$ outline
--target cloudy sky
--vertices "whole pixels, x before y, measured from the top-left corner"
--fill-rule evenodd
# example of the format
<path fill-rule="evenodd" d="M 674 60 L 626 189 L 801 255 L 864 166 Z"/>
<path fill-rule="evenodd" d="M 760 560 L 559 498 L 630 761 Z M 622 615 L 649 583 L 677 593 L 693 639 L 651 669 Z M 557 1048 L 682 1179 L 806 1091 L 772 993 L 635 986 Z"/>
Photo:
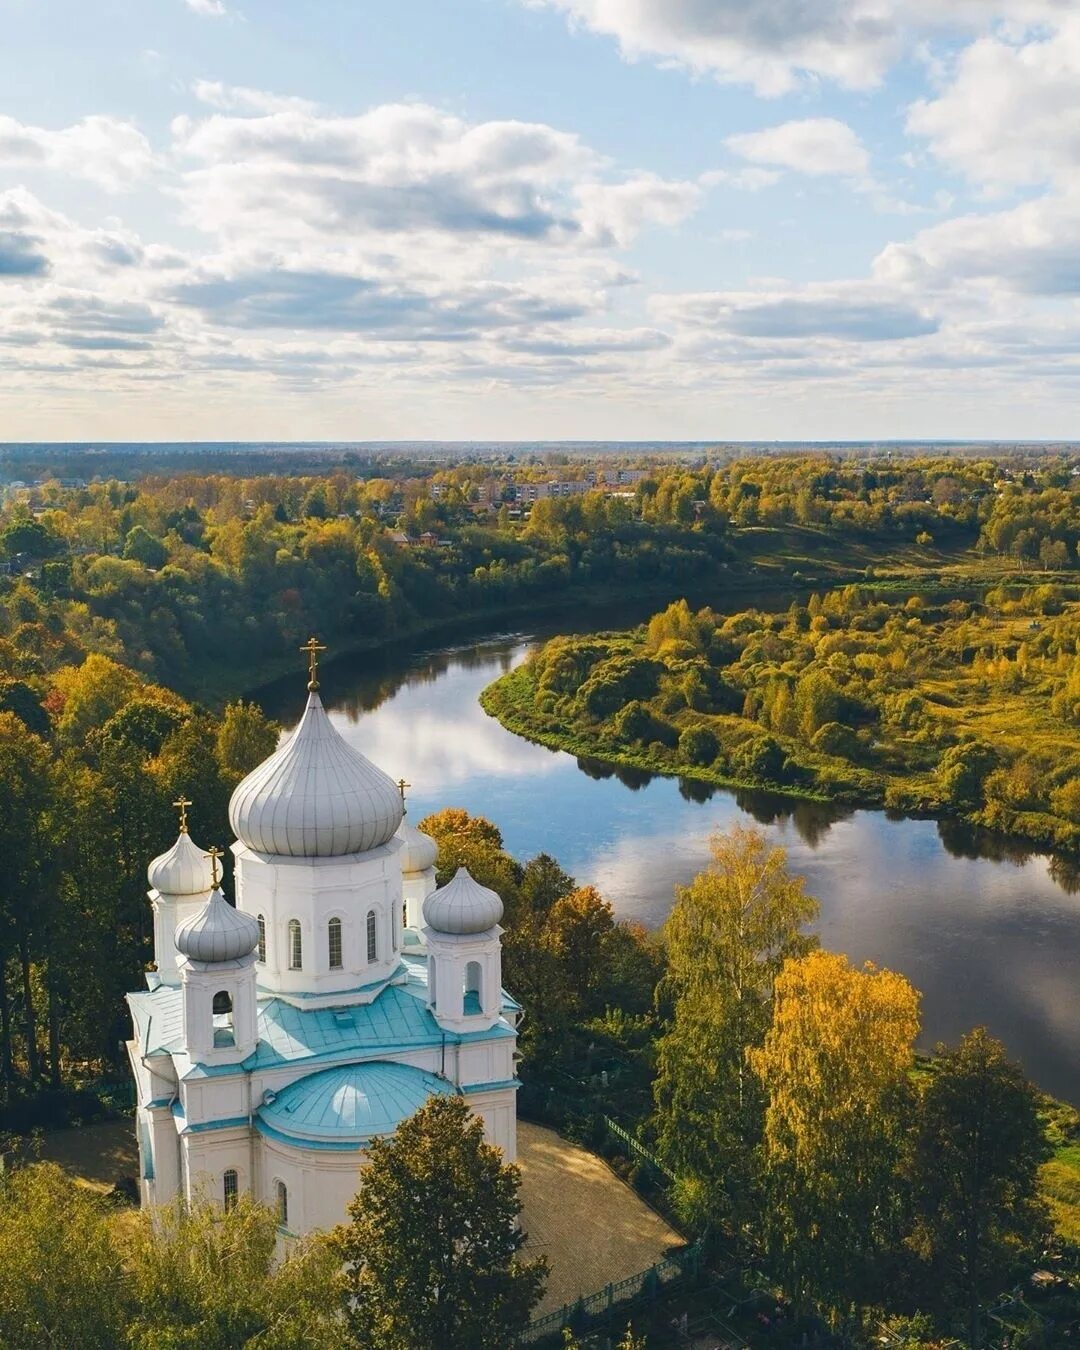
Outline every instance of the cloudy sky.
<path fill-rule="evenodd" d="M 1080 437 L 1080 7 L 1072 0 L 301 0 L 5 0 L 0 76 L 0 440 L 27 439 Z"/>

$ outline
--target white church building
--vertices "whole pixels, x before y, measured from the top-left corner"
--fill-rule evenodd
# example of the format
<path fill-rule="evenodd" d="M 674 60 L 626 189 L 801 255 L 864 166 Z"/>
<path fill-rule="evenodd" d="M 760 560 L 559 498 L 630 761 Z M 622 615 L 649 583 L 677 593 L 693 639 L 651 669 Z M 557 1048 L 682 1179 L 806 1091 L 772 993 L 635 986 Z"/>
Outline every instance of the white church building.
<path fill-rule="evenodd" d="M 216 849 L 204 851 L 191 840 L 181 799 L 181 832 L 174 846 L 149 865 L 156 969 L 147 975 L 147 990 L 128 995 L 135 1031 L 128 1048 L 136 1083 L 141 1196 L 145 1207 L 208 1195 L 227 1207 L 245 1193 L 276 1209 L 281 1230 L 294 1236 L 344 1220 L 371 1138 L 389 1134 L 434 1094 L 462 1094 L 508 1161 L 516 1159 L 515 1054 L 520 1007 L 501 989 L 501 899 L 461 869 L 446 886 L 435 888 L 436 843 L 405 820 L 403 789 L 340 737 L 320 703 L 313 650 L 308 702 L 300 723 L 272 755 L 237 785 L 229 806 L 235 861 L 235 908 L 220 890 Z"/>

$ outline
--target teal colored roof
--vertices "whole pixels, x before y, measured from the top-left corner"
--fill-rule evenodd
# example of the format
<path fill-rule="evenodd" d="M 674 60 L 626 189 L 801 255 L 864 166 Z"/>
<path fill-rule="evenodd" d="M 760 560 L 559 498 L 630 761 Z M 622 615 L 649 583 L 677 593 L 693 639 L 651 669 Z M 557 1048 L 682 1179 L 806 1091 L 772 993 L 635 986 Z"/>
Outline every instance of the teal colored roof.
<path fill-rule="evenodd" d="M 258 1013 L 258 1045 L 242 1066 L 246 1070 L 271 1068 L 304 1060 L 338 1060 L 357 1054 L 370 1058 L 402 1049 L 506 1037 L 515 1034 L 504 1022 L 486 1031 L 461 1033 L 443 1032 L 426 1006 L 426 961 L 406 957 L 402 965 L 408 976 L 407 983 L 385 987 L 372 1003 L 334 1009 L 300 1009 L 275 997 L 260 1002 Z M 160 984 L 152 990 L 127 995 L 140 1045 L 145 1055 L 170 1055 L 182 1052 L 183 1038 L 181 988 Z M 198 1077 L 237 1073 L 237 1065 L 211 1066 L 196 1065 L 183 1076 Z M 517 1012 L 519 1005 L 504 994 L 503 1012 Z"/>
<path fill-rule="evenodd" d="M 375 1136 L 388 1133 L 423 1106 L 432 1095 L 453 1095 L 454 1088 L 444 1080 L 416 1068 L 395 1063 L 376 1061 L 324 1070 L 301 1079 L 278 1092 L 272 1101 L 262 1106 L 255 1117 L 257 1127 L 302 1144 L 317 1143 L 358 1147 Z"/>

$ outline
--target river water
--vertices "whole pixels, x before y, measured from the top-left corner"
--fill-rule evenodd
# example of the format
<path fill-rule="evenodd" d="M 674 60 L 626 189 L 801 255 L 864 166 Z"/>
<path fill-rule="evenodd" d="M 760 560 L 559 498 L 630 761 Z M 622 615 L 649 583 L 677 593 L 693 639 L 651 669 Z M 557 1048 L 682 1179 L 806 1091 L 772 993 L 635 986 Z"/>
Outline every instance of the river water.
<path fill-rule="evenodd" d="M 642 616 L 608 609 L 602 618 L 588 614 L 448 645 L 433 643 L 337 661 L 324 669 L 322 694 L 342 735 L 394 777 L 408 780 L 410 818 L 453 804 L 496 822 L 510 851 L 522 860 L 545 850 L 582 883 L 593 883 L 609 898 L 618 916 L 658 927 L 671 907 L 675 885 L 687 882 L 707 861 L 709 834 L 737 822 L 763 825 L 822 906 L 817 929 L 826 947 L 903 972 L 923 993 L 923 1047 L 954 1039 L 975 1024 L 988 1025 L 1043 1089 L 1080 1105 L 1080 899 L 1066 870 L 1050 860 L 926 820 L 892 819 L 878 810 L 843 811 L 762 794 L 735 793 L 580 761 L 517 738 L 484 713 L 476 700 L 483 687 L 523 658 L 535 642 L 554 633 L 621 626 Z M 294 679 L 260 691 L 263 704 L 290 727 L 302 710 L 302 680 Z"/>

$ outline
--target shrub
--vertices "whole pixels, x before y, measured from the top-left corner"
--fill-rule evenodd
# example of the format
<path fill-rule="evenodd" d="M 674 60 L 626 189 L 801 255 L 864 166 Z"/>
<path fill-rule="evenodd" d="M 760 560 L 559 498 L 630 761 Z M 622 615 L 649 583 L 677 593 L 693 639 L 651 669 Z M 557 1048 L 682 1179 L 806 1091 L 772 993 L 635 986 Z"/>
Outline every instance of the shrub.
<path fill-rule="evenodd" d="M 715 760 L 719 747 L 717 736 L 707 727 L 698 725 L 686 728 L 679 737 L 679 750 L 682 757 L 691 764 L 703 766 L 710 764 Z"/>
<path fill-rule="evenodd" d="M 819 753 L 849 759 L 856 758 L 860 749 L 859 742 L 853 729 L 842 723 L 834 721 L 825 724 L 814 734 L 811 743 L 813 749 Z"/>

